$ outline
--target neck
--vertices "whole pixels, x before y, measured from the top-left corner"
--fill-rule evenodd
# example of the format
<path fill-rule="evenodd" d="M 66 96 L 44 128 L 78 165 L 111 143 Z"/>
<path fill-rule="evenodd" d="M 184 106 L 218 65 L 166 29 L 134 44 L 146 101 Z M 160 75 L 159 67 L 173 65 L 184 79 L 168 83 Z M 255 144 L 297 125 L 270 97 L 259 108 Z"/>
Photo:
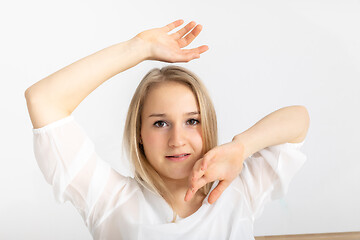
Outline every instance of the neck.
<path fill-rule="evenodd" d="M 183 200 L 184 200 L 184 198 L 189 186 L 188 185 L 188 180 L 187 178 L 183 179 L 175 179 L 177 180 L 171 179 L 163 178 L 163 180 L 166 186 L 170 192 L 174 197 L 176 201 Z"/>
<path fill-rule="evenodd" d="M 178 206 L 183 206 L 197 204 L 202 202 L 205 197 L 205 195 L 203 194 L 198 190 L 193 198 L 189 201 L 185 202 L 184 198 L 187 191 L 189 187 L 188 182 L 188 178 L 180 179 L 168 179 L 163 177 L 163 180 L 168 189 L 174 198 L 174 204 Z"/>

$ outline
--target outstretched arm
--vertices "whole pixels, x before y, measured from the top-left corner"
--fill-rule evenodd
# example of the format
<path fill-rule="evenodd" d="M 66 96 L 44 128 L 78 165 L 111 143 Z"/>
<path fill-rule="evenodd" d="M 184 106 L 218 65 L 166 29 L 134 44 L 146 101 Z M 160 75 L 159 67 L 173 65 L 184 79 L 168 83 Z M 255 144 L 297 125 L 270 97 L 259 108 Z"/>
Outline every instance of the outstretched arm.
<path fill-rule="evenodd" d="M 58 119 L 65 117 L 71 114 L 80 103 L 93 91 L 104 82 L 115 75 L 132 67 L 145 60 L 156 60 L 168 62 L 187 62 L 200 57 L 200 54 L 209 49 L 205 45 L 192 49 L 181 49 L 191 43 L 201 31 L 202 27 L 198 25 L 194 28 L 196 22 L 191 22 L 176 32 L 171 34 L 169 32 L 183 24 L 183 20 L 178 20 L 160 28 L 156 28 L 144 31 L 138 34 L 130 40 L 110 46 L 95 53 L 83 58 L 37 82 L 31 86 L 26 90 L 25 95 L 29 112 L 34 128 L 39 128 Z"/>
<path fill-rule="evenodd" d="M 259 121 L 250 128 L 242 133 L 235 136 L 231 142 L 215 147 L 209 151 L 200 159 L 195 164 L 193 170 L 189 177 L 189 189 L 186 194 L 185 201 L 190 200 L 197 190 L 207 183 L 219 180 L 218 186 L 213 190 L 208 199 L 209 203 L 214 203 L 235 178 L 239 175 L 242 169 L 244 160 L 256 152 L 267 147 L 284 143 L 298 143 L 303 141 L 306 137 L 310 122 L 308 111 L 304 106 L 288 106 L 280 109 L 271 113 Z"/>

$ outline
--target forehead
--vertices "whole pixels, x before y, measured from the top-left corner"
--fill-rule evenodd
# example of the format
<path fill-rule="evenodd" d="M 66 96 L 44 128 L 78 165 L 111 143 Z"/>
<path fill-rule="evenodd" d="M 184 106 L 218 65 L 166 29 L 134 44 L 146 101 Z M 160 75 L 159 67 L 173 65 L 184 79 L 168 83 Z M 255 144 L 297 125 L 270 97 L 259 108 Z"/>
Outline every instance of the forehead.
<path fill-rule="evenodd" d="M 179 83 L 175 82 L 167 82 L 154 85 L 150 90 L 144 102 L 143 113 L 147 115 L 156 113 L 175 114 L 179 114 L 185 112 L 197 111 L 199 110 L 197 101 L 194 94 L 190 88 L 184 84 Z"/>

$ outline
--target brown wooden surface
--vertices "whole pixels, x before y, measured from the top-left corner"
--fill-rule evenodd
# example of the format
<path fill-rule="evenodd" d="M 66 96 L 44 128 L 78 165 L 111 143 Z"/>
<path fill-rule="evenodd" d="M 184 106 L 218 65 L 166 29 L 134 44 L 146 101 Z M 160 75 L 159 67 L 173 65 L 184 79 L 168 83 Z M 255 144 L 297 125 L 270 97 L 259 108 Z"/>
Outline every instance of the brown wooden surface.
<path fill-rule="evenodd" d="M 282 235 L 264 236 L 259 236 L 254 238 L 257 240 L 308 240 L 360 240 L 360 232 L 339 232 L 337 233 L 331 233 L 311 234 L 306 234 L 286 235 Z"/>

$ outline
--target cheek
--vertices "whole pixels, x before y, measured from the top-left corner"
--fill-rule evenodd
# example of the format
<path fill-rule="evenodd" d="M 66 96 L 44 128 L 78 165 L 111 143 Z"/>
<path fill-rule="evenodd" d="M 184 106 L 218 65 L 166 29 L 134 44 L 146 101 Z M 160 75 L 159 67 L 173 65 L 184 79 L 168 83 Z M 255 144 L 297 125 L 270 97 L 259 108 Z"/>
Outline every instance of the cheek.
<path fill-rule="evenodd" d="M 201 127 L 200 127 L 197 129 L 198 138 L 200 138 L 201 142 L 203 140 L 202 131 Z"/>
<path fill-rule="evenodd" d="M 200 128 L 189 132 L 189 140 L 195 149 L 199 152 L 201 152 L 203 147 L 203 141 L 201 129 Z"/>
<path fill-rule="evenodd" d="M 198 136 L 194 136 L 194 141 L 196 145 L 198 148 L 198 149 L 202 150 L 203 144 L 203 139 L 201 135 L 201 134 L 196 135 Z"/>
<path fill-rule="evenodd" d="M 142 138 L 144 142 L 148 145 L 157 145 L 160 140 L 160 134 L 156 132 L 149 129 L 144 129 L 142 132 Z"/>
<path fill-rule="evenodd" d="M 152 154 L 156 154 L 156 151 L 162 149 L 164 145 L 164 136 L 163 136 L 160 134 L 153 131 L 143 131 L 142 136 L 144 149 L 147 156 L 149 156 Z"/>

